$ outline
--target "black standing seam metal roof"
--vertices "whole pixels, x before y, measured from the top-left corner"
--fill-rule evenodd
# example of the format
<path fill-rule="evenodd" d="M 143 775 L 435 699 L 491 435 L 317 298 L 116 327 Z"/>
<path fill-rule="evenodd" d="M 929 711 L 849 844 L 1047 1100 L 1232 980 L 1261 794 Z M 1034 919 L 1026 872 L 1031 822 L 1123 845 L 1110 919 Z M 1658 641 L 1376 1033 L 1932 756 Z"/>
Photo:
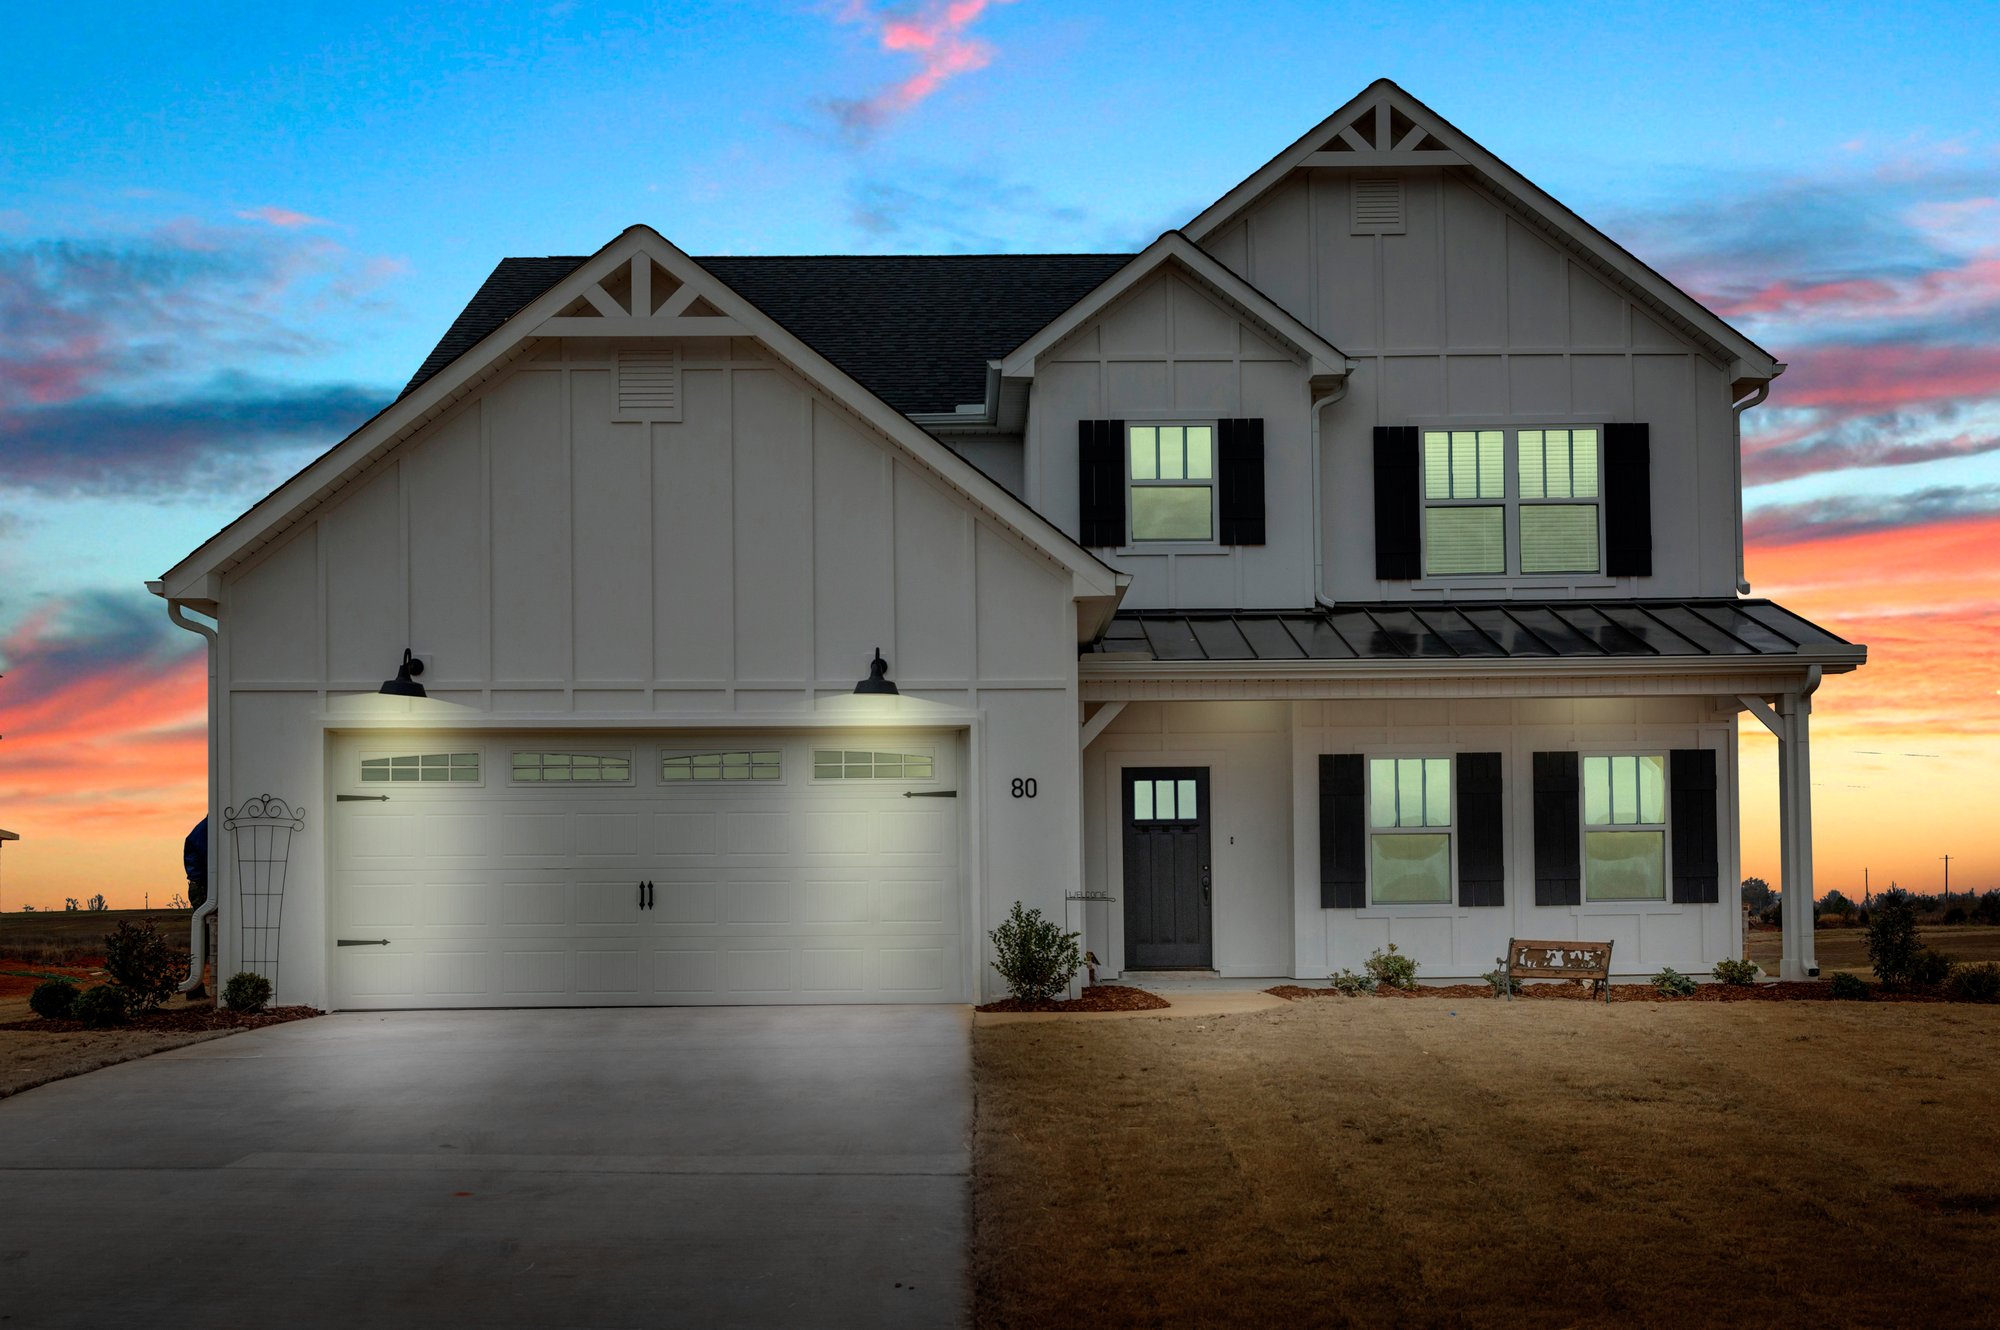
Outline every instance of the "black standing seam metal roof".
<path fill-rule="evenodd" d="M 1716 598 L 1695 600 L 1608 600 L 1433 602 L 1357 605 L 1305 611 L 1121 611 L 1102 638 L 1082 654 L 1149 658 L 1157 662 L 1198 661 L 1541 659 L 1792 656 L 1854 645 L 1770 601 Z"/>
<path fill-rule="evenodd" d="M 1131 260 L 1131 254 L 1042 254 L 1024 255 L 702 257 L 695 261 L 901 413 L 950 413 L 959 405 L 985 402 L 988 360 L 1001 359 Z M 502 259 L 402 391 L 406 396 L 586 262 L 581 256 Z"/>

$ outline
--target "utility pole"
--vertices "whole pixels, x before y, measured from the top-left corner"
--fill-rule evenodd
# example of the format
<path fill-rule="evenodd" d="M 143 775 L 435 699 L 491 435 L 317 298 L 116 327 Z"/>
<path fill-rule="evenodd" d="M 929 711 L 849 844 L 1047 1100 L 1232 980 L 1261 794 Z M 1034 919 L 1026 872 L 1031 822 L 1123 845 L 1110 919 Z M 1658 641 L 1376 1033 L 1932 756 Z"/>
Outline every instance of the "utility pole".
<path fill-rule="evenodd" d="M 1869 869 L 1864 866 L 1864 909 L 1869 908 L 1872 897 L 1872 895 L 1869 885 Z"/>
<path fill-rule="evenodd" d="M 1952 857 L 1948 854 L 1941 857 L 1944 864 L 1944 884 L 1943 889 L 1945 905 L 1949 907 L 1951 893 L 1949 885 L 1949 865 Z"/>

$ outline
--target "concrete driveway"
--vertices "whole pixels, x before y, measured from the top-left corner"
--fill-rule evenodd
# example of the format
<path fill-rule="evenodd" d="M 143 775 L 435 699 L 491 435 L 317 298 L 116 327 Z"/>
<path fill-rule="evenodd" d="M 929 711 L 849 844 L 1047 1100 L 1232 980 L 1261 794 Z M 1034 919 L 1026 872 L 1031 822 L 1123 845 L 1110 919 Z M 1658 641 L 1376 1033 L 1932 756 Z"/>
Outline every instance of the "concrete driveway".
<path fill-rule="evenodd" d="M 966 1008 L 851 1007 L 340 1014 L 201 1044 L 0 1099 L 0 1326 L 160 1325 L 714 1327 L 952 1326 L 965 1322 L 971 1089 Z"/>

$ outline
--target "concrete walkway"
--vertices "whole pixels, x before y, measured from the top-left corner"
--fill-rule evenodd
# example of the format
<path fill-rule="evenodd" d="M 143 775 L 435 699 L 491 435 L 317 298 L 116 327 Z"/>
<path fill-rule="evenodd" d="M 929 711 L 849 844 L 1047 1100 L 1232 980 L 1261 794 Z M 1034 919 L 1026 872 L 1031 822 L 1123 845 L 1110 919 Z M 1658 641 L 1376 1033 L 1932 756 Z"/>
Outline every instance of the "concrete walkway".
<path fill-rule="evenodd" d="M 971 1096 L 966 1008 L 849 1007 L 342 1014 L 239 1035 L 41 1087 L 0 1103 L 0 1321 L 29 1327 L 157 1325 L 717 1327 L 955 1326 L 965 1322 Z"/>

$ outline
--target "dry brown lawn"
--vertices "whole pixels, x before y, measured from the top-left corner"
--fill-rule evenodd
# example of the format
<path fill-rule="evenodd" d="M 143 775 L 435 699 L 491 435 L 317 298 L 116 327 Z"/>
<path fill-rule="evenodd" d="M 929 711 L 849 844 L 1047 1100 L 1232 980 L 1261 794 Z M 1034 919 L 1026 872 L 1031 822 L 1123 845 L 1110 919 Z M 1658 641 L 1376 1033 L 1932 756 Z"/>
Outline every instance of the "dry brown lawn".
<path fill-rule="evenodd" d="M 1956 1005 L 1463 1003 L 1358 999 L 1305 1001 L 1278 1011 L 1230 1017 L 1020 1024 L 976 1028 L 974 1310 L 983 1327 L 1269 1326 L 2000 1325 L 2000 1008 Z"/>
<path fill-rule="evenodd" d="M 1926 944 L 1958 961 L 1977 962 L 2000 960 L 2000 927 L 1975 925 L 1921 927 L 1919 937 Z M 1824 976 L 1835 970 L 1850 970 L 1862 976 L 1873 978 L 1865 947 L 1865 930 L 1857 927 L 1815 929 L 1815 952 Z M 1777 975 L 1782 952 L 1782 931 L 1758 929 L 1749 933 L 1749 958 L 1757 962 L 1769 975 Z"/>

